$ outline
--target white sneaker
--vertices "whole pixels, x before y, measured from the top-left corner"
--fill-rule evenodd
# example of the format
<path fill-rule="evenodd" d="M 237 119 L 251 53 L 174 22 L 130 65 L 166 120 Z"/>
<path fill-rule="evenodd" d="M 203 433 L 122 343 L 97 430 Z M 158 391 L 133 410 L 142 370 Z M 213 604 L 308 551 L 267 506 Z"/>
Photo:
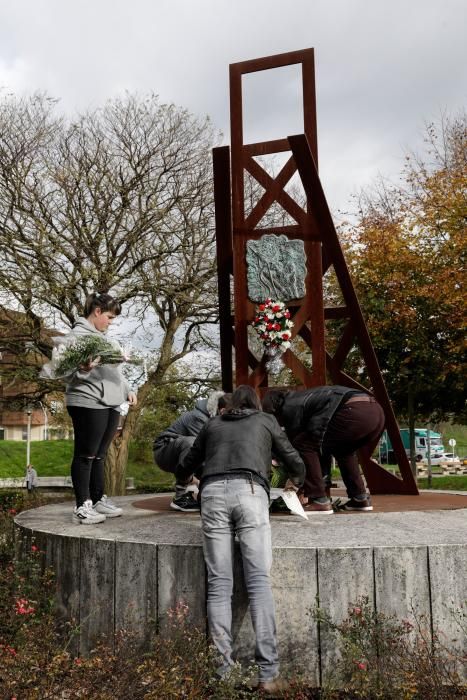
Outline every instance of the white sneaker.
<path fill-rule="evenodd" d="M 79 507 L 75 507 L 73 511 L 73 516 L 72 516 L 74 524 L 92 525 L 100 523 L 106 521 L 106 516 L 102 514 L 96 512 L 93 508 L 91 500 L 87 500 Z"/>
<path fill-rule="evenodd" d="M 192 493 L 194 498 L 198 498 L 197 497 L 199 493 L 199 489 L 197 484 L 190 484 L 186 489 L 185 493 Z"/>
<path fill-rule="evenodd" d="M 123 509 L 117 506 L 104 494 L 101 499 L 93 506 L 95 512 L 104 515 L 108 518 L 118 517 L 122 515 Z"/>

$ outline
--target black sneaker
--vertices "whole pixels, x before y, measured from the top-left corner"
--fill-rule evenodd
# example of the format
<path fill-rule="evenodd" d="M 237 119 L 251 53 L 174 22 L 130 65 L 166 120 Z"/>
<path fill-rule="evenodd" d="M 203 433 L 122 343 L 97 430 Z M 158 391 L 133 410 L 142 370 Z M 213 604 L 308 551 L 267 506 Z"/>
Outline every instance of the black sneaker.
<path fill-rule="evenodd" d="M 364 499 L 362 500 L 358 500 L 352 498 L 344 504 L 343 509 L 347 511 L 362 512 L 366 512 L 373 511 L 373 506 L 372 506 L 369 498 Z"/>
<path fill-rule="evenodd" d="M 196 511 L 200 511 L 200 505 L 197 500 L 193 496 L 193 492 L 187 492 L 179 496 L 174 498 L 170 505 L 171 508 L 177 510 L 185 512 Z"/>

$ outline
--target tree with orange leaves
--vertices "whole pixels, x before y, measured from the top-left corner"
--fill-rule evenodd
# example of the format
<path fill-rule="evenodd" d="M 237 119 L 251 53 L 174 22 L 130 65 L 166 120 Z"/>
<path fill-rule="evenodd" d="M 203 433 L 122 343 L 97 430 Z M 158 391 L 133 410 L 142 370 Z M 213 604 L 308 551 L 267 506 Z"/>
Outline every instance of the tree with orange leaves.
<path fill-rule="evenodd" d="M 467 121 L 464 114 L 454 119 L 443 118 L 440 124 L 428 125 L 426 133 L 426 153 L 421 157 L 411 154 L 407 156 L 402 186 L 392 187 L 381 181 L 372 191 L 361 194 L 358 224 L 348 233 L 346 242 L 355 285 L 389 392 L 398 413 L 407 417 L 412 428 L 416 418 L 436 420 L 442 417 L 454 417 L 459 421 L 465 420 L 465 334 L 466 300 L 463 278 L 465 267 L 465 232 L 467 217 Z"/>

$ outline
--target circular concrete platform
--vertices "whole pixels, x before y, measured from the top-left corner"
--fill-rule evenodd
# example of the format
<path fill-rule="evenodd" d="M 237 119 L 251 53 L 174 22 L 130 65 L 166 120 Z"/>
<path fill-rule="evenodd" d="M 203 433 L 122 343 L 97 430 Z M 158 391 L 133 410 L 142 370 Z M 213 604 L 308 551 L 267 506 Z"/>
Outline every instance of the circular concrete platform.
<path fill-rule="evenodd" d="M 467 492 L 443 492 L 423 491 L 417 496 L 385 495 L 372 495 L 373 514 L 389 512 L 403 512 L 445 510 L 453 510 L 467 508 Z M 171 512 L 170 505 L 172 498 L 172 494 L 161 494 L 151 498 L 147 497 L 141 500 L 135 500 L 132 506 L 156 512 Z M 332 500 L 340 499 L 343 504 L 348 498 L 344 489 L 332 489 Z M 274 518 L 287 516 L 288 513 L 272 513 Z M 348 517 L 348 512 L 341 510 L 335 514 Z"/>
<path fill-rule="evenodd" d="M 437 494 L 430 492 L 417 497 L 395 496 L 375 496 L 373 513 L 311 514 L 308 521 L 286 514 L 271 517 L 274 559 L 271 575 L 275 600 L 281 658 L 286 670 L 304 666 L 312 683 L 319 684 L 322 673 L 334 664 L 336 651 L 332 636 L 318 625 L 311 613 L 318 600 L 336 622 L 347 616 L 348 608 L 364 595 L 377 610 L 402 618 L 425 617 L 457 650 L 467 653 L 467 642 L 460 635 L 450 612 L 457 610 L 467 599 L 467 495 Z M 123 516 L 95 526 L 72 525 L 70 503 L 46 506 L 21 513 L 16 519 L 19 547 L 29 548 L 33 537 L 45 553 L 45 562 L 56 571 L 58 614 L 80 624 L 74 651 L 87 654 L 101 633 L 110 634 L 121 628 L 133 630 L 144 647 L 156 630 L 165 633 L 165 614 L 182 599 L 188 604 L 193 624 L 205 626 L 206 587 L 199 514 L 170 510 L 170 495 L 115 498 L 123 508 Z M 236 581 L 233 599 L 235 645 L 239 659 L 250 660 L 253 654 L 253 638 L 240 562 L 237 552 Z"/>

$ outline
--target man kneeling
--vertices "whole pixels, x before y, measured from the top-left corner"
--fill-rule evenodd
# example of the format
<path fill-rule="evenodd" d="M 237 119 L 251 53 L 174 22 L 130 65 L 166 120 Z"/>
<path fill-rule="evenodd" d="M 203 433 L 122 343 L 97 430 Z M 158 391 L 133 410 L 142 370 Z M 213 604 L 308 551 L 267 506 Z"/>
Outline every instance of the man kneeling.
<path fill-rule="evenodd" d="M 208 398 L 197 401 L 193 410 L 184 413 L 155 439 L 153 446 L 154 461 L 162 470 L 176 474 L 177 466 L 182 464 L 200 431 L 209 419 L 217 414 L 219 406 L 219 401 L 225 394 L 221 391 L 213 391 Z M 197 486 L 198 480 L 192 478 L 188 484 L 182 485 L 177 479 L 175 489 L 175 496 L 171 504 L 171 508 L 181 511 L 199 511 L 199 504 L 196 497 L 198 490 Z"/>

